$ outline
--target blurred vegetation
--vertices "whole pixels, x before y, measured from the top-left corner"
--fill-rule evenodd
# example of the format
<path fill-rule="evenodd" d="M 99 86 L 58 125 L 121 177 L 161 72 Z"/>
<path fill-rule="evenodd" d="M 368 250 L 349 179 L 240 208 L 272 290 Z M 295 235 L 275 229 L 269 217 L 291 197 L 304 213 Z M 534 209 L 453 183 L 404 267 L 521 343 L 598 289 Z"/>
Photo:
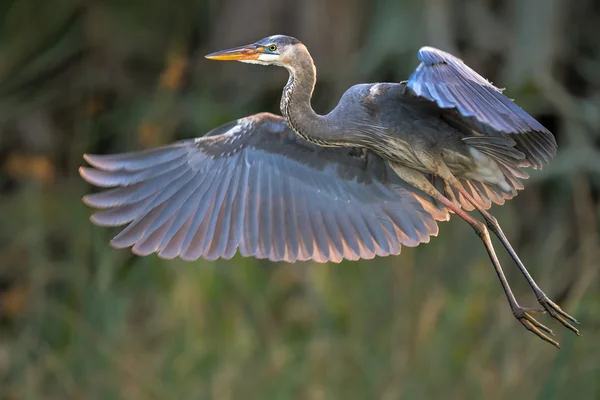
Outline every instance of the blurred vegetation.
<path fill-rule="evenodd" d="M 593 0 L 309 0 L 301 2 L 270 0 L 156 0 L 54 1 L 0 0 L 0 335 L 0 399 L 297 399 L 451 399 L 600 398 L 600 286 L 599 282 L 600 104 L 600 3 Z M 277 32 L 296 36 L 308 46 L 317 63 L 319 78 L 313 106 L 325 113 L 351 84 L 368 81 L 401 81 L 417 66 L 416 49 L 426 44 L 452 51 L 499 86 L 555 133 L 561 150 L 551 166 L 533 174 L 524 192 L 501 208 L 493 208 L 510 239 L 543 289 L 581 322 L 583 337 L 577 338 L 546 317 L 564 348 L 559 352 L 524 330 L 513 318 L 487 256 L 476 235 L 460 219 L 441 224 L 439 237 L 416 249 L 404 248 L 401 256 L 335 265 L 270 263 L 237 256 L 228 261 L 166 262 L 154 256 L 141 258 L 107 246 L 115 231 L 93 227 L 80 197 L 91 190 L 76 174 L 84 152 L 107 153 L 157 146 L 180 138 L 198 136 L 221 123 L 260 111 L 277 112 L 285 70 L 205 61 L 202 56 L 211 51 L 247 43 Z M 505 269 L 523 306 L 535 306 L 535 300 L 521 276 L 503 252 Z"/>

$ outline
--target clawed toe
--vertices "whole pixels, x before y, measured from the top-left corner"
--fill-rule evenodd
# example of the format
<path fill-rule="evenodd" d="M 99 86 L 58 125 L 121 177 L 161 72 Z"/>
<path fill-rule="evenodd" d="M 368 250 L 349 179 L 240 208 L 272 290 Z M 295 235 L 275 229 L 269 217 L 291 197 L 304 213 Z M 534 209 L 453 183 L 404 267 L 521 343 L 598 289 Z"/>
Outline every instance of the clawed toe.
<path fill-rule="evenodd" d="M 513 314 L 526 329 L 530 331 L 543 340 L 559 348 L 560 348 L 559 343 L 551 338 L 549 335 L 554 336 L 553 331 L 535 319 L 531 314 L 543 314 L 547 313 L 557 320 L 563 325 L 575 333 L 580 337 L 580 331 L 572 324 L 578 324 L 577 320 L 562 310 L 558 305 L 553 302 L 545 295 L 538 296 L 539 303 L 543 306 L 543 309 L 537 308 L 526 308 L 518 306 L 513 308 Z"/>
<path fill-rule="evenodd" d="M 581 335 L 578 329 L 570 323 L 578 324 L 578 321 L 573 317 L 561 309 L 558 305 L 552 302 L 548 297 L 544 296 L 537 300 L 552 317 L 560 322 L 564 326 L 579 336 Z"/>
<path fill-rule="evenodd" d="M 560 348 L 559 343 L 548 336 L 548 334 L 554 336 L 553 331 L 549 328 L 542 324 L 530 315 L 529 313 L 538 313 L 542 314 L 546 311 L 538 309 L 518 308 L 514 310 L 513 309 L 513 313 L 518 320 L 522 323 L 525 328 L 543 340 L 553 345 L 558 348 Z"/>

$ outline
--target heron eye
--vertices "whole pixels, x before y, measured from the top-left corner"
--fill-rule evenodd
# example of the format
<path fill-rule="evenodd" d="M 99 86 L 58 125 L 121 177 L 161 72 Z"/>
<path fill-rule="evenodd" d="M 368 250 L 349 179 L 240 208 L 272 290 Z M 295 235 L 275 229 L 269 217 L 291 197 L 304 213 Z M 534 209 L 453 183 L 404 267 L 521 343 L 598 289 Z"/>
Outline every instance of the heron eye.
<path fill-rule="evenodd" d="M 274 52 L 277 50 L 277 46 L 274 44 L 272 44 L 268 47 L 269 51 Z"/>

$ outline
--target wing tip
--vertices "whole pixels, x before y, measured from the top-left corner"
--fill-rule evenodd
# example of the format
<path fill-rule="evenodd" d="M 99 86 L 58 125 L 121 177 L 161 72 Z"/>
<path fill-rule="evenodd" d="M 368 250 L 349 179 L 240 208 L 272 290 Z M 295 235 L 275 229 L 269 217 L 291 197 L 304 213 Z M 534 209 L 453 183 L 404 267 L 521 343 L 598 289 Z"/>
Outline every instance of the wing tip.
<path fill-rule="evenodd" d="M 172 260 L 178 257 L 180 255 L 177 253 L 167 253 L 161 250 L 157 252 L 158 257 L 165 260 Z"/>
<path fill-rule="evenodd" d="M 78 172 L 81 177 L 85 180 L 87 181 L 86 177 L 87 173 L 87 170 L 93 169 L 89 167 L 80 166 L 78 169 Z"/>
<path fill-rule="evenodd" d="M 89 219 L 93 224 L 99 226 L 103 226 L 100 222 L 97 216 L 97 213 L 90 215 Z"/>
<path fill-rule="evenodd" d="M 135 255 L 137 256 L 144 257 L 149 255 L 155 252 L 156 250 L 147 249 L 143 250 L 140 248 L 143 246 L 143 242 L 138 242 L 133 246 L 132 246 L 130 251 Z"/>
<path fill-rule="evenodd" d="M 117 236 L 119 236 L 118 234 L 115 238 L 111 239 L 110 243 L 110 246 L 116 249 L 122 249 L 130 247 L 131 247 L 136 243 L 128 243 L 122 242 L 120 238 Z"/>
<path fill-rule="evenodd" d="M 83 158 L 87 163 L 91 164 L 90 160 L 93 156 L 93 155 L 86 153 L 83 154 Z"/>
<path fill-rule="evenodd" d="M 102 156 L 98 155 L 88 154 L 90 153 L 87 153 L 83 154 L 83 159 L 91 166 L 98 169 L 103 169 L 101 170 L 107 169 L 102 164 L 101 160 Z"/>
<path fill-rule="evenodd" d="M 428 66 L 432 66 L 438 64 L 445 64 L 452 61 L 457 61 L 463 63 L 462 59 L 459 58 L 450 53 L 432 46 L 422 46 L 418 51 L 417 56 L 419 60 Z"/>
<path fill-rule="evenodd" d="M 90 194 L 83 196 L 81 200 L 87 206 L 93 208 L 101 208 L 103 207 L 99 207 L 93 200 L 93 194 Z"/>
<path fill-rule="evenodd" d="M 103 187 L 101 180 L 96 177 L 94 177 L 95 171 L 99 171 L 94 168 L 81 166 L 78 168 L 78 172 L 81 178 L 85 180 L 86 182 L 96 186 Z"/>

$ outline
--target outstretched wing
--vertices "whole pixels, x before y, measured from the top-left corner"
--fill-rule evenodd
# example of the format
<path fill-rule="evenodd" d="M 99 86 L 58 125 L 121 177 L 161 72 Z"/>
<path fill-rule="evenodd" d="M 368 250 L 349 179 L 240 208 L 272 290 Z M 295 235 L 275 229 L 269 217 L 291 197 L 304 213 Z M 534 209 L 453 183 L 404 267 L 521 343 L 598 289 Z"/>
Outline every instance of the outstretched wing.
<path fill-rule="evenodd" d="M 489 82 L 459 59 L 446 52 L 430 47 L 422 47 L 417 54 L 421 62 L 406 84 L 415 94 L 435 102 L 441 109 L 449 109 L 448 116 L 450 120 L 488 136 L 508 136 L 516 142 L 516 149 L 524 153 L 525 158 L 522 166 L 530 166 L 540 168 L 555 156 L 557 148 L 554 136 L 542 125 Z"/>
<path fill-rule="evenodd" d="M 104 210 L 92 215 L 92 222 L 102 226 L 129 225 L 110 242 L 116 247 L 132 247 L 136 254 L 145 255 L 156 252 L 162 257 L 192 260 L 202 257 L 209 259 L 231 258 L 238 248 L 242 255 L 291 262 L 310 259 L 321 262 L 374 257 L 400 253 L 400 244 L 415 246 L 437 233 L 436 220 L 448 219 L 446 211 L 435 207 L 430 198 L 398 178 L 381 158 L 373 154 L 363 157 L 356 149 L 319 147 L 301 140 L 288 128 L 281 117 L 263 113 L 223 125 L 201 138 L 182 141 L 152 150 L 105 156 L 85 155 L 87 162 L 95 168 L 82 167 L 79 172 L 85 180 L 97 186 L 114 188 L 84 197 L 85 204 Z"/>

